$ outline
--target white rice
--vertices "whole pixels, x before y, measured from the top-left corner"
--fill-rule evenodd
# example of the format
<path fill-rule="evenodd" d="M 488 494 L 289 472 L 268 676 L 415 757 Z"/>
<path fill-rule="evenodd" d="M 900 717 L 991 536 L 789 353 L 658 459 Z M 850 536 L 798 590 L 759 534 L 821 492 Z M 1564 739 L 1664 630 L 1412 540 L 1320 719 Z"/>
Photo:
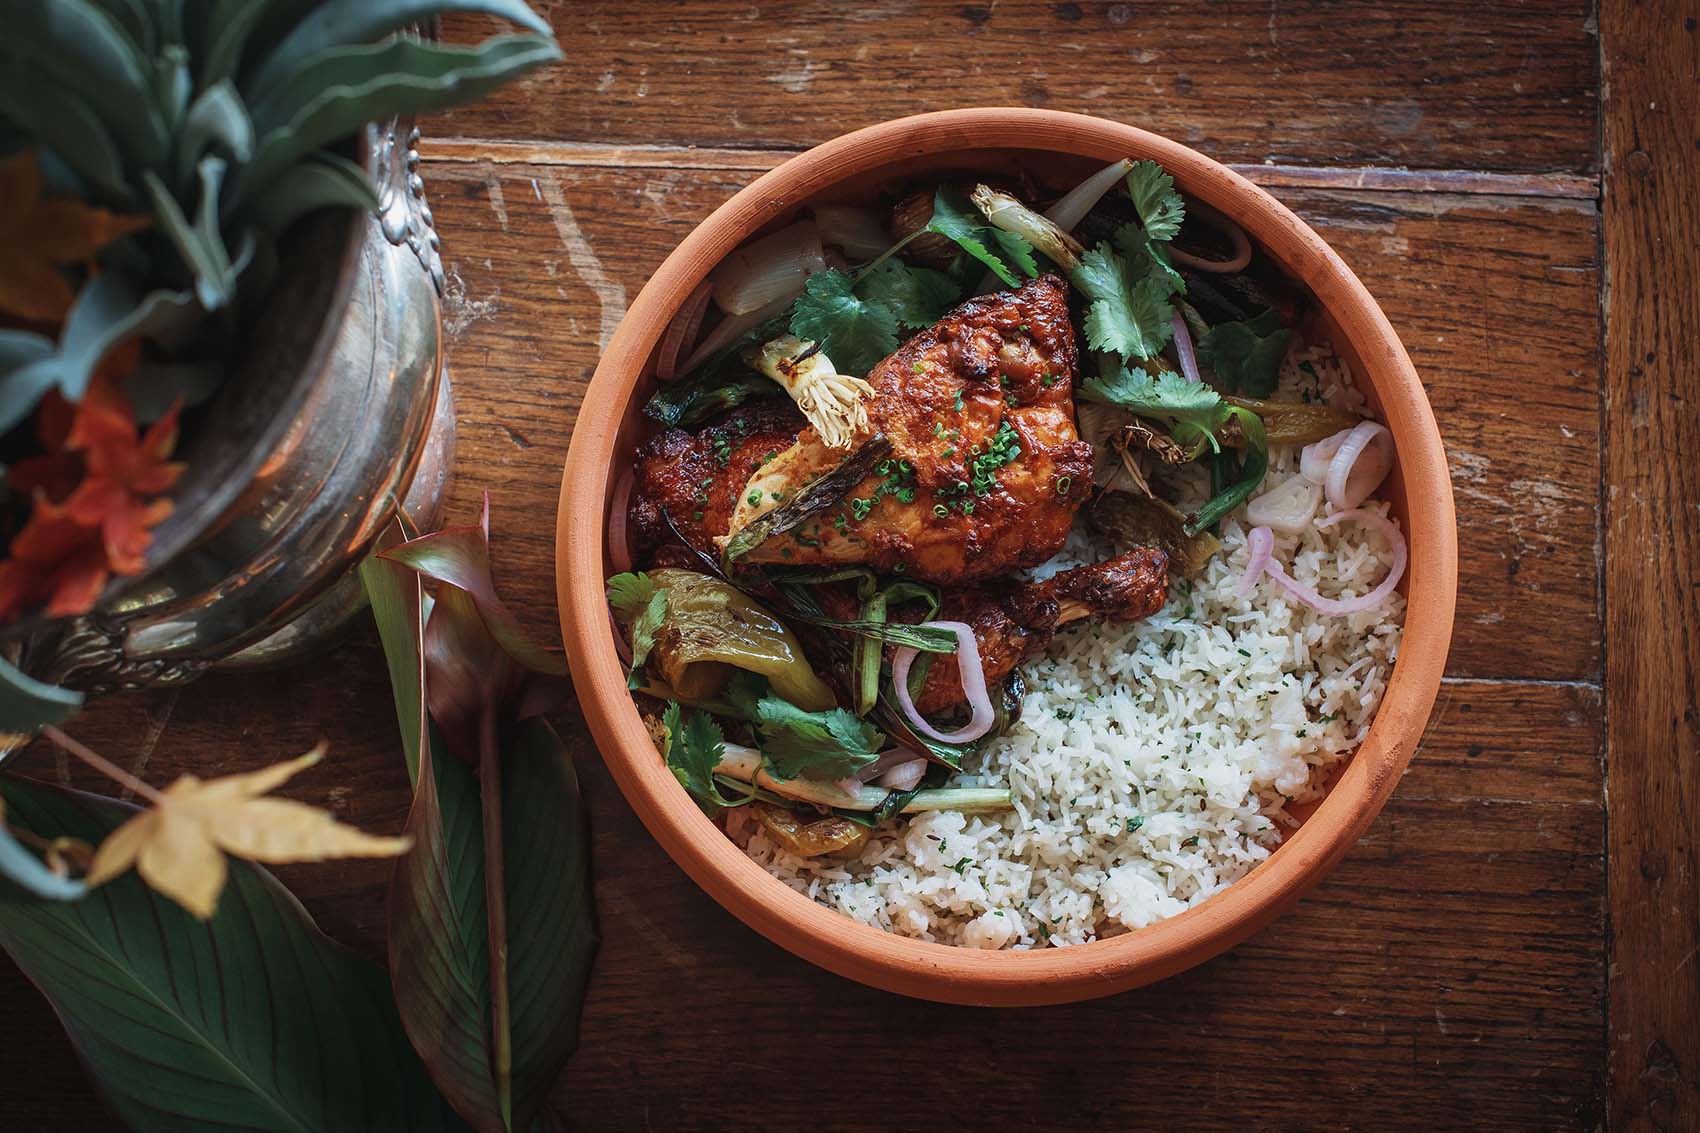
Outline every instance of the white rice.
<path fill-rule="evenodd" d="M 1028 688 L 1019 722 L 965 767 L 958 785 L 1009 787 L 1016 809 L 1002 815 L 922 814 L 876 833 L 857 860 L 796 858 L 777 847 L 740 811 L 728 811 L 728 833 L 779 880 L 850 917 L 904 936 L 978 948 L 1022 948 L 1076 944 L 1141 928 L 1195 905 L 1240 878 L 1271 853 L 1294 822 L 1285 807 L 1317 797 L 1329 773 L 1363 741 L 1397 655 L 1404 604 L 1402 595 L 1357 616 L 1326 617 L 1298 605 L 1267 580 L 1244 600 L 1231 594 L 1247 560 L 1242 513 L 1221 524 L 1223 550 L 1194 582 L 1177 581 L 1162 612 L 1130 627 L 1081 622 L 1058 633 L 1048 651 L 1025 666 Z M 1277 536 L 1275 556 L 1298 579 L 1331 597 L 1366 593 L 1385 575 L 1391 556 L 1375 535 L 1348 524 L 1294 538 Z M 1289 356 L 1277 397 L 1299 401 L 1302 390 L 1339 408 L 1358 409 L 1363 403 L 1341 364 L 1326 349 L 1312 347 Z M 1094 559 L 1101 552 L 1077 533 L 1050 569 Z M 1296 471 L 1296 450 L 1272 451 L 1268 486 Z"/>

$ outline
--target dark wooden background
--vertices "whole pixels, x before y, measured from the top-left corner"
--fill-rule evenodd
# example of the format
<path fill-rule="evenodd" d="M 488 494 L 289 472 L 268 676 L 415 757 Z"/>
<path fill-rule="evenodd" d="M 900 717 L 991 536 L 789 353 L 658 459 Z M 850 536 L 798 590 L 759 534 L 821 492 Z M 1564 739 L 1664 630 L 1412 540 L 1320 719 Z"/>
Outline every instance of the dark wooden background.
<path fill-rule="evenodd" d="M 428 123 L 425 172 L 448 267 L 447 321 L 460 423 L 456 514 L 490 489 L 499 579 L 540 639 L 557 640 L 551 557 L 557 483 L 576 409 L 600 349 L 650 272 L 693 225 L 760 170 L 842 131 L 919 109 L 1016 103 L 1085 111 L 1157 129 L 1236 165 L 1277 193 L 1336 246 L 1383 304 L 1423 375 L 1449 448 L 1462 530 L 1457 638 L 1432 725 L 1392 803 L 1344 864 L 1296 911 L 1240 949 L 1156 987 L 1088 1004 L 1022 1012 L 939 1007 L 866 989 L 809 967 L 741 926 L 698 891 L 652 843 L 609 780 L 577 716 L 560 719 L 588 787 L 603 941 L 577 1054 L 557 1092 L 567 1125 L 584 1129 L 863 1128 L 1700 1129 L 1700 913 L 1697 909 L 1697 521 L 1700 39 L 1690 3 L 1211 3 L 557 3 L 545 3 L 568 60 L 483 104 Z M 244 769 L 329 738 L 333 756 L 293 791 L 369 829 L 398 828 L 407 791 L 376 638 L 367 627 L 305 667 L 264 677 L 213 676 L 183 690 L 104 701 L 73 722 L 77 735 L 151 781 Z M 0 973 L 0 1126 L 75 1131 L 110 1127 L 46 1006 L 10 967 Z M 351 863 L 282 871 L 330 933 L 380 956 L 385 864 Z M 68 770 L 39 744 L 24 765 L 47 778 Z M 485 25 L 451 20 L 456 39 Z"/>

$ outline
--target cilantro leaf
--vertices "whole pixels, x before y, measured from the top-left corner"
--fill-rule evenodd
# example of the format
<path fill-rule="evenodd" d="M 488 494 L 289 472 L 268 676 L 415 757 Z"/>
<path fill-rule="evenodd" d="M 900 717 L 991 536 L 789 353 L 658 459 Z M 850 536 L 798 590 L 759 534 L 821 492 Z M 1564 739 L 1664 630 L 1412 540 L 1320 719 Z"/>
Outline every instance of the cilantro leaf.
<path fill-rule="evenodd" d="M 642 668 L 654 644 L 655 636 L 665 619 L 667 608 L 667 589 L 658 586 L 647 574 L 640 572 L 615 575 L 606 584 L 608 601 L 627 626 L 631 641 L 632 659 L 628 674 L 628 688 L 635 690 L 643 687 Z"/>
<path fill-rule="evenodd" d="M 798 298 L 790 321 L 790 332 L 801 339 L 816 342 L 842 374 L 864 375 L 897 348 L 897 320 L 891 308 L 883 303 L 864 300 L 855 295 L 850 277 L 840 270 L 832 269 L 808 276 L 803 295 Z"/>
<path fill-rule="evenodd" d="M 1217 447 L 1214 431 L 1228 419 L 1227 409 L 1218 393 L 1207 385 L 1189 382 L 1168 370 L 1153 378 L 1141 370 L 1125 367 L 1110 376 L 1087 378 L 1082 385 L 1082 397 L 1117 406 L 1134 414 L 1169 426 L 1176 439 L 1184 444 L 1209 443 L 1212 448 Z"/>
<path fill-rule="evenodd" d="M 1113 251 L 1108 244 L 1102 243 L 1084 254 L 1080 268 L 1073 275 L 1073 282 L 1092 300 L 1083 322 L 1091 349 L 1115 352 L 1127 360 L 1155 357 L 1172 337 L 1172 307 L 1168 301 L 1174 286 L 1165 274 L 1141 271 L 1126 258 Z"/>
<path fill-rule="evenodd" d="M 772 774 L 778 778 L 841 779 L 854 773 L 876 760 L 886 737 L 846 709 L 835 708 L 820 712 L 807 712 L 776 696 L 763 698 L 756 706 L 757 725 L 762 737 L 762 750 Z"/>
<path fill-rule="evenodd" d="M 1141 277 L 1159 272 L 1172 282 L 1174 293 L 1185 294 L 1187 289 L 1184 279 L 1174 267 L 1166 243 L 1152 241 L 1138 224 L 1130 222 L 1119 227 L 1114 234 L 1116 248 L 1129 261 L 1130 271 Z"/>
<path fill-rule="evenodd" d="M 1145 160 L 1136 163 L 1127 175 L 1126 181 L 1129 193 L 1147 236 L 1154 242 L 1170 241 L 1179 231 L 1184 219 L 1184 203 L 1174 188 L 1172 177 L 1156 161 Z"/>
<path fill-rule="evenodd" d="M 1198 340 L 1199 359 L 1211 367 L 1220 384 L 1229 391 L 1240 390 L 1254 398 L 1268 398 L 1278 382 L 1280 368 L 1292 340 L 1292 332 L 1282 326 L 1278 314 L 1271 308 L 1246 321 L 1226 322 L 1212 327 Z"/>
<path fill-rule="evenodd" d="M 1019 235 L 1004 232 L 986 223 L 978 211 L 962 196 L 942 186 L 935 195 L 933 215 L 925 229 L 952 240 L 970 256 L 986 265 L 1009 287 L 1019 286 L 1021 279 L 988 244 L 996 245 L 998 249 L 1015 261 L 1016 267 L 1032 275 L 1037 275 L 1037 265 L 1033 258 L 1031 245 Z"/>
<path fill-rule="evenodd" d="M 1036 277 L 1039 273 L 1033 246 L 1026 238 L 1018 233 L 988 226 L 987 230 L 995 241 L 1002 252 L 1028 277 Z"/>
<path fill-rule="evenodd" d="M 907 328 L 922 328 L 934 324 L 958 301 L 962 288 L 949 274 L 931 269 L 912 266 L 891 258 L 874 268 L 858 281 L 856 286 L 869 302 L 884 304 L 893 314 L 897 322 Z"/>
<path fill-rule="evenodd" d="M 725 742 L 720 727 L 708 713 L 696 709 L 686 714 L 677 703 L 669 702 L 663 716 L 666 738 L 666 763 L 680 783 L 706 811 L 712 814 L 716 808 L 737 806 L 749 801 L 753 795 L 741 800 L 727 800 L 714 780 L 714 769 L 724 758 Z"/>

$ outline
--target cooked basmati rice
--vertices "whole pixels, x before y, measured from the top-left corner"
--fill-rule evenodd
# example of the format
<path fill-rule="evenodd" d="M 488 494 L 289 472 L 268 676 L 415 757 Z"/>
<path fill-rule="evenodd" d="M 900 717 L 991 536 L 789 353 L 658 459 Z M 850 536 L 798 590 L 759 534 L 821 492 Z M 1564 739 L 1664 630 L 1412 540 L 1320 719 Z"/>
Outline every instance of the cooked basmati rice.
<path fill-rule="evenodd" d="M 1158 615 L 1127 627 L 1085 622 L 1061 630 L 1045 654 L 1029 662 L 1021 720 L 965 767 L 959 785 L 1009 787 L 1016 807 L 1003 815 L 923 814 L 875 833 L 857 860 L 801 859 L 779 849 L 741 810 L 728 812 L 728 833 L 779 880 L 846 915 L 903 936 L 979 948 L 1019 948 L 1076 944 L 1141 928 L 1193 906 L 1240 878 L 1271 853 L 1294 822 L 1286 807 L 1316 797 L 1327 776 L 1365 737 L 1397 655 L 1405 600 L 1398 594 L 1375 610 L 1332 618 L 1307 610 L 1267 581 L 1243 600 L 1232 593 L 1247 560 L 1242 510 L 1221 525 L 1223 550 L 1193 582 L 1178 581 Z M 1331 597 L 1366 593 L 1384 576 L 1392 556 L 1372 533 L 1347 524 L 1276 540 L 1275 556 L 1294 577 Z M 1308 347 L 1289 356 L 1276 397 L 1360 410 L 1362 401 L 1341 364 L 1326 348 Z M 1077 532 L 1062 555 L 1038 574 L 1102 554 Z M 1297 471 L 1297 450 L 1275 449 L 1266 488 Z"/>

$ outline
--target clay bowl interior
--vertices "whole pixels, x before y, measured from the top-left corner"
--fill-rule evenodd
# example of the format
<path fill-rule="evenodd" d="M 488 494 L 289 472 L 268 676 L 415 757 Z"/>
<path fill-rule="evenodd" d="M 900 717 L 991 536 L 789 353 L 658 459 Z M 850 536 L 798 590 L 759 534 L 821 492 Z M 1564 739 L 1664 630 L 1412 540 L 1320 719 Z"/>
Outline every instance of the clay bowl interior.
<path fill-rule="evenodd" d="M 1110 994 L 1166 977 L 1230 948 L 1288 908 L 1341 858 L 1382 807 L 1418 743 L 1438 688 L 1450 637 L 1456 584 L 1456 531 L 1446 463 L 1433 416 L 1411 364 L 1379 307 L 1322 239 L 1265 193 L 1219 164 L 1157 135 L 1098 119 L 1049 111 L 989 109 L 933 113 L 871 127 L 813 149 L 758 179 L 715 212 L 678 247 L 644 288 L 608 347 L 580 409 L 563 480 L 557 528 L 557 577 L 563 633 L 581 706 L 614 778 L 646 826 L 681 867 L 741 920 L 799 956 L 851 978 L 904 994 L 950 1002 L 1008 1005 L 1055 1003 Z M 1412 561 L 1400 588 L 1409 599 L 1401 653 L 1369 736 L 1298 828 L 1245 878 L 1186 912 L 1139 931 L 1075 947 L 989 952 L 900 938 L 852 920 L 791 890 L 749 859 L 695 806 L 661 761 L 629 696 L 608 626 L 601 584 L 610 570 L 604 551 L 607 511 L 618 468 L 653 427 L 640 408 L 655 388 L 652 360 L 665 327 L 683 301 L 720 259 L 754 235 L 788 224 L 810 201 L 870 202 L 882 188 L 956 172 L 989 175 L 1023 169 L 1045 189 L 1060 192 L 1122 155 L 1159 160 L 1184 194 L 1232 217 L 1314 299 L 1312 335 L 1327 336 L 1394 437 L 1398 462 L 1383 492 L 1407 534 Z"/>

